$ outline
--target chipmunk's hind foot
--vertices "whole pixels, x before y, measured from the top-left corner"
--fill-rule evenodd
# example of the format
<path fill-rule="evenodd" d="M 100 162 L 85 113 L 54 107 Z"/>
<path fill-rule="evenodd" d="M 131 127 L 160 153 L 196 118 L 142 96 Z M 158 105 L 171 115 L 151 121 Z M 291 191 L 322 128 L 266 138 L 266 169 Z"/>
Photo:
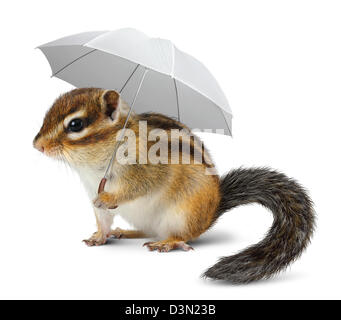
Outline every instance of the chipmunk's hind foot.
<path fill-rule="evenodd" d="M 119 228 L 115 228 L 117 229 L 110 231 L 110 234 L 109 232 L 108 237 L 113 237 L 117 239 L 121 239 L 125 238 L 128 239 L 132 239 L 145 238 L 146 236 L 142 231 L 134 230 L 124 230 Z"/>
<path fill-rule="evenodd" d="M 154 251 L 156 250 L 159 252 L 168 252 L 172 250 L 179 249 L 186 251 L 195 250 L 185 242 L 180 240 L 163 240 L 165 241 L 151 242 L 147 242 L 142 246 L 147 246 L 147 247 L 150 251 Z"/>

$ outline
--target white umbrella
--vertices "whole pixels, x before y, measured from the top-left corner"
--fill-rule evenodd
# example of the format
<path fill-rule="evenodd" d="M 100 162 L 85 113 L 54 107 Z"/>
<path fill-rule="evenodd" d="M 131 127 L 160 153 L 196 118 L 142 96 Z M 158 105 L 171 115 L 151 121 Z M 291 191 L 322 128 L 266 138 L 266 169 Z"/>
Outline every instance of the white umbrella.
<path fill-rule="evenodd" d="M 232 114 L 226 98 L 215 79 L 203 64 L 191 56 L 177 49 L 171 41 L 157 38 L 151 38 L 134 29 L 122 29 L 115 31 L 109 31 L 87 32 L 70 36 L 53 41 L 38 47 L 44 53 L 51 67 L 54 76 L 66 81 L 77 87 L 96 87 L 116 90 L 129 105 L 137 112 L 159 112 L 177 119 L 193 129 L 205 129 L 218 130 L 215 132 L 231 135 Z M 111 161 L 108 167 L 107 174 L 112 163 Z M 112 161 L 116 154 L 114 150 Z"/>

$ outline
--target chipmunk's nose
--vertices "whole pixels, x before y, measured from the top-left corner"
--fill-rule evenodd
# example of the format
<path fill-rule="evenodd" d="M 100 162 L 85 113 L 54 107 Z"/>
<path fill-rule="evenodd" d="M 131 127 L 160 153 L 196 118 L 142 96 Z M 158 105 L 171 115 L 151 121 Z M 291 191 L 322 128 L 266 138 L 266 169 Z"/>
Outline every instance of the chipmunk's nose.
<path fill-rule="evenodd" d="M 44 146 L 43 146 L 40 144 L 35 143 L 34 146 L 36 149 L 43 153 L 44 153 Z"/>
<path fill-rule="evenodd" d="M 41 140 L 42 139 L 37 138 L 39 139 L 35 138 L 33 142 L 34 147 L 41 152 L 44 153 L 44 146 Z"/>

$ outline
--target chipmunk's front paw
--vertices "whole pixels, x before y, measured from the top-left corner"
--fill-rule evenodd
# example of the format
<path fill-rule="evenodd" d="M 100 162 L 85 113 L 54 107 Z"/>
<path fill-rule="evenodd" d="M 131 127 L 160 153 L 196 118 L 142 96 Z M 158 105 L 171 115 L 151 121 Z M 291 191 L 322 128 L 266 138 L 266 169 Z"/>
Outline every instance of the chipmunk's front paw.
<path fill-rule="evenodd" d="M 105 192 L 101 192 L 93 201 L 93 203 L 96 208 L 105 209 L 113 209 L 117 208 L 116 200 L 114 195 L 111 193 Z"/>
<path fill-rule="evenodd" d="M 103 233 L 96 232 L 88 239 L 82 241 L 88 246 L 97 246 L 104 245 L 107 241 L 107 237 L 102 234 Z"/>

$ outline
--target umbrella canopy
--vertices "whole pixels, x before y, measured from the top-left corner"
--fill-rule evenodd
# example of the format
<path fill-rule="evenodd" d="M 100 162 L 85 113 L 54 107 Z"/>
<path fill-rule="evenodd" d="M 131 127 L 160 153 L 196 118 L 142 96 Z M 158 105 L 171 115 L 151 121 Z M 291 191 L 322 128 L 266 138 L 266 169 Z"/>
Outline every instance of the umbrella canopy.
<path fill-rule="evenodd" d="M 203 64 L 191 56 L 177 49 L 171 41 L 157 38 L 151 38 L 134 29 L 121 29 L 116 31 L 85 32 L 56 40 L 38 47 L 44 53 L 51 67 L 54 76 L 66 81 L 77 87 L 96 87 L 116 90 L 128 104 L 133 105 L 136 112 L 158 112 L 177 119 L 193 129 L 211 129 L 231 136 L 232 114 L 226 98 L 215 79 Z"/>

